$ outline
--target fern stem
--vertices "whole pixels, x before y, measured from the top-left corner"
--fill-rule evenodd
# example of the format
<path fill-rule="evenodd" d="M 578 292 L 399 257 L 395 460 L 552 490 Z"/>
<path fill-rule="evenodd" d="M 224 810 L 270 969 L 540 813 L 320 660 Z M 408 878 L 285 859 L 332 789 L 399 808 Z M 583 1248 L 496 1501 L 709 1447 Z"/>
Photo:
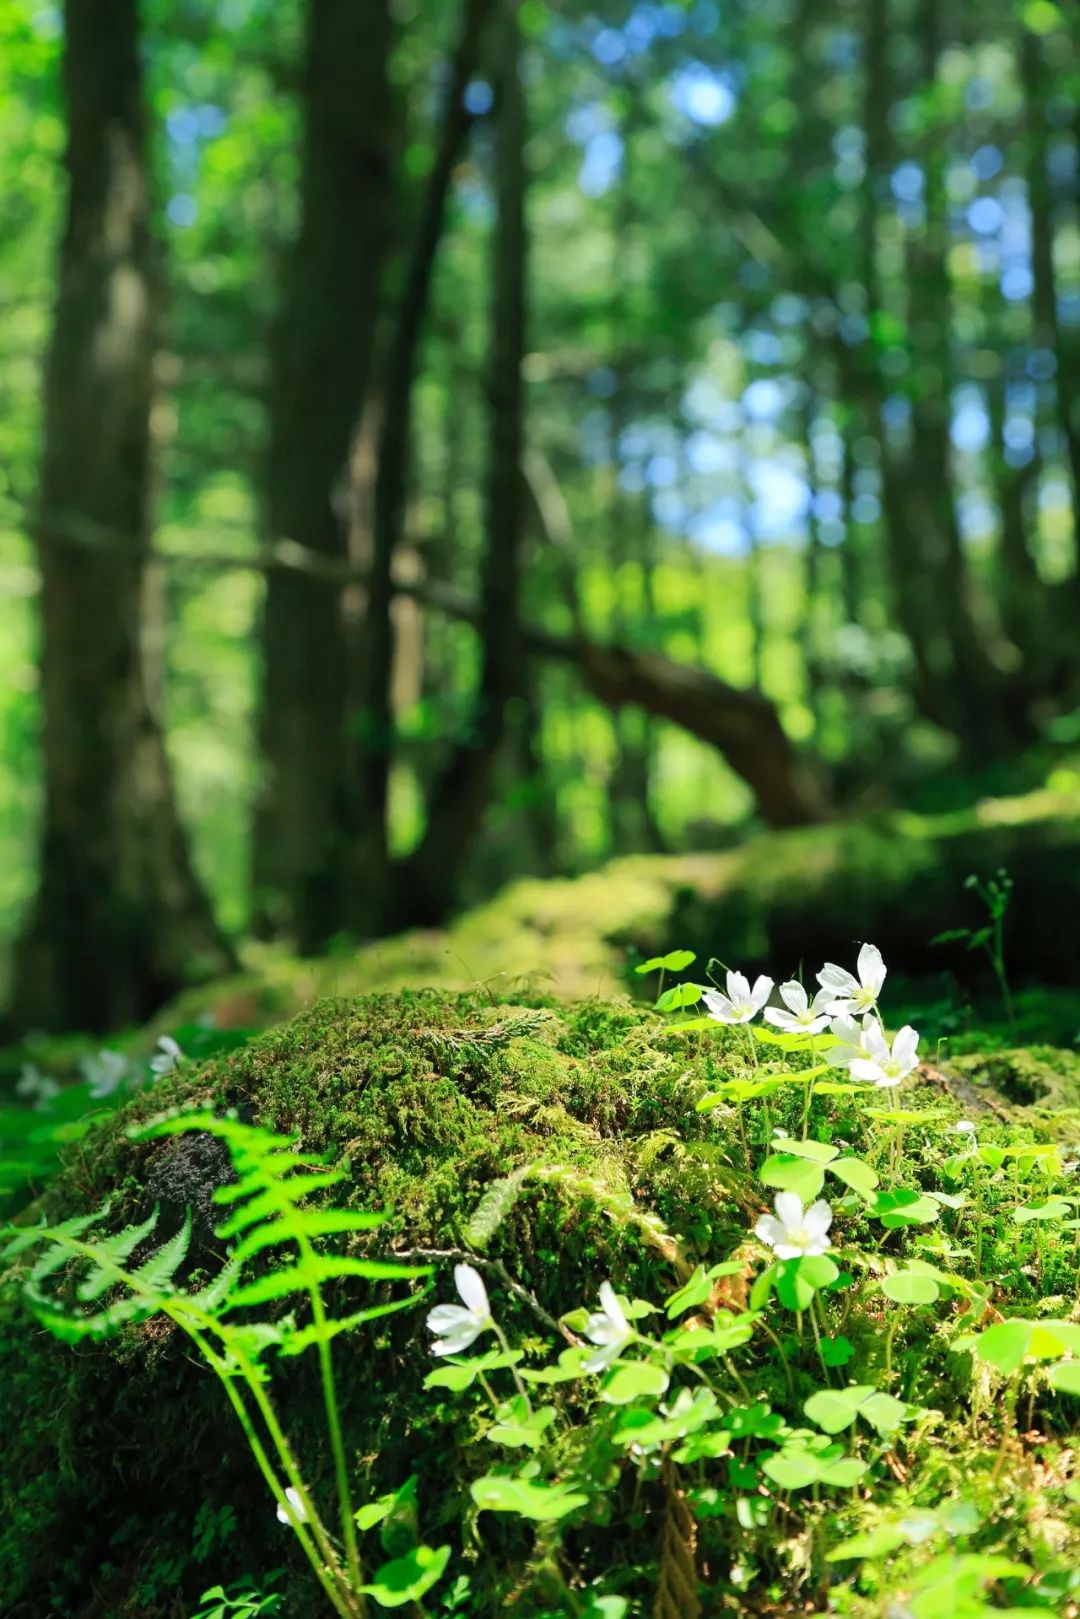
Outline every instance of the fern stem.
<path fill-rule="evenodd" d="M 307 1521 L 301 1521 L 294 1512 L 290 1514 L 290 1524 L 324 1592 L 341 1619 L 352 1619 L 350 1608 L 338 1589 L 338 1579 L 332 1547 L 326 1539 L 325 1532 L 297 1469 L 289 1447 L 265 1397 L 257 1403 L 270 1409 L 273 1420 L 268 1426 L 281 1462 L 298 1494 Z M 192 1321 L 182 1319 L 183 1312 L 166 1310 L 191 1339 L 219 1380 L 243 1430 L 247 1443 L 276 1502 L 288 1511 L 290 1504 L 247 1410 L 222 1359 Z M 245 1363 L 238 1357 L 241 1373 L 249 1389 L 253 1389 L 253 1380 Z M 319 1552 L 330 1553 L 330 1561 L 325 1564 Z M 318 1546 L 307 1531 L 309 1523 L 314 1536 Z"/>
<path fill-rule="evenodd" d="M 318 1334 L 317 1344 L 324 1403 L 334 1465 L 341 1516 L 343 1542 L 348 1573 L 359 1614 L 367 1614 L 366 1602 L 361 1591 L 363 1579 L 349 1484 L 348 1469 L 332 1362 L 331 1346 L 326 1333 L 327 1316 L 318 1284 L 312 1280 L 307 1289 L 312 1306 L 313 1318 Z M 315 1268 L 315 1253 L 306 1237 L 298 1236 L 296 1240 L 304 1264 L 312 1274 Z"/>

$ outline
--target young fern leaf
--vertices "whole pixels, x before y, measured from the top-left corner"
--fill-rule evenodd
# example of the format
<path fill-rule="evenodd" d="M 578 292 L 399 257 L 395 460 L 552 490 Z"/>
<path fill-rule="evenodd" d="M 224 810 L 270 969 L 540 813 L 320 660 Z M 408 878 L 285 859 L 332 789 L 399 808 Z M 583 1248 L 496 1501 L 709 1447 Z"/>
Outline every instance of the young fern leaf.
<path fill-rule="evenodd" d="M 191 1234 L 190 1219 L 136 1270 L 125 1269 L 125 1261 L 154 1231 L 159 1216 L 157 1210 L 139 1226 L 129 1226 L 113 1236 L 88 1242 L 81 1237 L 89 1221 L 70 1221 L 55 1228 L 36 1228 L 36 1239 L 50 1243 L 24 1281 L 24 1294 L 36 1318 L 58 1337 L 68 1342 L 108 1337 L 128 1325 L 154 1316 L 182 1297 L 173 1281 L 187 1254 Z M 74 1290 L 79 1304 L 95 1303 L 115 1288 L 118 1294 L 97 1311 L 90 1312 L 60 1304 L 42 1285 L 69 1260 L 89 1265 L 89 1272 Z"/>
<path fill-rule="evenodd" d="M 535 1166 L 528 1164 L 493 1182 L 485 1192 L 473 1212 L 465 1229 L 464 1236 L 468 1246 L 480 1250 L 487 1246 L 513 1210 Z"/>
<path fill-rule="evenodd" d="M 235 1119 L 191 1112 L 159 1120 L 137 1132 L 138 1138 L 155 1138 L 198 1131 L 220 1138 L 228 1150 L 238 1179 L 214 1191 L 214 1201 L 232 1212 L 215 1233 L 222 1241 L 239 1238 L 229 1257 L 237 1273 L 218 1307 L 230 1310 L 255 1307 L 301 1294 L 311 1296 L 330 1282 L 355 1278 L 377 1281 L 409 1280 L 428 1275 L 431 1268 L 315 1251 L 315 1243 L 329 1236 L 376 1229 L 388 1217 L 383 1213 L 303 1206 L 309 1195 L 340 1183 L 345 1177 L 316 1156 L 296 1151 L 294 1139 Z M 280 1348 L 294 1354 L 313 1343 L 325 1342 L 349 1327 L 413 1303 L 414 1294 L 401 1300 L 312 1325 L 293 1335 L 285 1333 Z M 295 1250 L 286 1264 L 243 1282 L 238 1273 L 249 1260 L 289 1243 Z"/>

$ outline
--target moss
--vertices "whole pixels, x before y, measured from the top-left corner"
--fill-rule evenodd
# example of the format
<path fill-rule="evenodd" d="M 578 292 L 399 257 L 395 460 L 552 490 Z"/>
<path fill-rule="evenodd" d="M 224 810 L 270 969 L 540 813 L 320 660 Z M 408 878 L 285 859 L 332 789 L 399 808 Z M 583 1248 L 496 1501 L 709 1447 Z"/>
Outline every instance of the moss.
<path fill-rule="evenodd" d="M 152 1199 L 209 1210 L 209 1194 L 225 1168 L 196 1138 L 133 1144 L 126 1126 L 166 1105 L 205 1100 L 302 1136 L 305 1148 L 329 1154 L 348 1173 L 347 1204 L 394 1210 L 379 1240 L 399 1247 L 452 1248 L 485 1189 L 508 1170 L 540 1160 L 568 1167 L 565 1179 L 530 1186 L 490 1248 L 551 1315 L 582 1301 L 609 1272 L 628 1290 L 656 1294 L 672 1286 L 672 1266 L 625 1213 L 626 1195 L 673 1230 L 695 1231 L 725 1250 L 743 1233 L 753 1195 L 725 1161 L 698 1161 L 670 1149 L 673 1130 L 690 1146 L 707 1130 L 693 1103 L 714 1075 L 715 1056 L 688 1062 L 686 1046 L 648 1014 L 625 1005 L 556 1010 L 490 1004 L 486 996 L 400 995 L 324 1003 L 230 1057 L 178 1075 L 95 1132 L 47 1195 L 44 1208 L 55 1218 L 111 1199 L 117 1221 L 142 1214 Z M 237 1537 L 212 1570 L 264 1569 L 281 1560 L 264 1491 L 222 1410 L 218 1389 L 159 1324 L 78 1353 L 26 1329 L 9 1300 L 0 1319 L 0 1380 L 5 1390 L 6 1450 L 0 1494 L 0 1579 L 6 1619 L 35 1619 L 52 1612 L 79 1619 L 165 1613 L 152 1593 L 164 1570 L 190 1597 L 210 1582 L 190 1556 L 194 1513 L 236 1507 Z M 398 1484 L 424 1460 L 424 1508 L 431 1521 L 456 1520 L 453 1415 L 419 1392 L 430 1363 L 421 1312 L 412 1312 L 341 1343 L 337 1353 L 353 1452 L 359 1459 L 380 1456 L 372 1489 Z M 289 1423 L 319 1489 L 327 1480 L 311 1369 L 302 1363 L 289 1371 Z M 515 1336 L 544 1330 L 532 1309 L 510 1299 L 502 1310 Z M 295 1570 L 297 1612 L 308 1611 L 302 1570 Z M 208 1263 L 215 1246 L 205 1224 L 198 1262 Z"/>
<path fill-rule="evenodd" d="M 982 925 L 979 903 L 962 885 L 972 870 L 987 875 L 1003 864 L 1016 880 L 1008 924 L 1008 949 L 1016 976 L 1064 986 L 1080 980 L 1080 930 L 1069 920 L 1080 914 L 1080 796 L 1039 792 L 1022 798 L 986 800 L 969 810 L 934 816 L 896 814 L 762 836 L 732 850 L 702 854 L 624 857 L 587 876 L 563 880 L 522 880 L 458 919 L 444 932 L 413 932 L 310 962 L 267 948 L 253 950 L 243 975 L 187 994 L 163 1013 L 154 1028 L 174 1028 L 211 1014 L 219 1027 L 260 1028 L 284 1020 L 322 996 L 354 995 L 421 985 L 457 991 L 480 987 L 500 996 L 544 993 L 568 1003 L 621 990 L 643 995 L 649 987 L 633 977 L 632 964 L 647 955 L 684 945 L 751 969 L 787 975 L 805 961 L 847 959 L 859 938 L 888 939 L 891 971 L 921 983 L 953 974 L 969 991 L 987 977 L 981 958 L 956 945 L 931 949 L 930 940 L 949 927 Z M 1049 929 L 1047 915 L 1062 918 L 1064 925 Z"/>
<path fill-rule="evenodd" d="M 320 1002 L 296 1019 L 201 1067 L 190 1064 L 79 1143 L 37 1212 L 60 1217 L 110 1201 L 118 1224 L 162 1202 L 166 1221 L 190 1203 L 203 1215 L 193 1262 L 207 1270 L 220 1262 L 209 1195 L 227 1168 L 198 1137 L 135 1144 L 126 1127 L 166 1106 L 207 1102 L 301 1136 L 305 1149 L 326 1154 L 348 1174 L 342 1202 L 393 1211 L 380 1232 L 351 1239 L 398 1255 L 460 1248 L 464 1226 L 493 1180 L 525 1165 L 561 1166 L 561 1173 L 533 1178 L 494 1235 L 487 1255 L 525 1286 L 524 1297 L 495 1284 L 500 1316 L 515 1343 L 547 1337 L 546 1318 L 591 1299 L 605 1274 L 624 1292 L 660 1299 L 698 1256 L 717 1261 L 738 1252 L 765 1197 L 747 1173 L 735 1114 L 701 1116 L 694 1103 L 722 1077 L 746 1071 L 739 1035 L 682 1036 L 626 999 L 568 1006 L 488 995 L 407 992 Z M 6 1420 L 0 1482 L 0 1581 L 4 1619 L 170 1619 L 212 1582 L 287 1563 L 287 1613 L 319 1612 L 304 1569 L 274 1514 L 215 1383 L 159 1321 L 105 1344 L 72 1349 L 28 1328 L 12 1295 L 0 1293 L 0 1376 Z M 505 1592 L 493 1588 L 526 1555 L 528 1530 L 486 1515 L 477 1538 L 462 1528 L 463 1495 L 475 1460 L 461 1457 L 468 1421 L 461 1406 L 422 1392 L 430 1348 L 420 1306 L 340 1340 L 335 1350 L 351 1454 L 363 1494 L 385 1490 L 421 1472 L 423 1525 L 435 1542 L 453 1541 L 457 1568 L 475 1577 L 476 1613 L 498 1612 Z M 287 1425 L 317 1496 L 331 1490 L 316 1376 L 308 1357 L 273 1373 Z M 1025 1135 L 1038 1135 L 1048 1096 L 1074 1094 L 1080 1060 L 1040 1047 L 1011 1055 L 1009 1074 L 1041 1075 L 1037 1101 L 1012 1103 Z M 592 1527 L 573 1548 L 585 1567 L 625 1561 L 625 1513 Z M 862 1127 L 851 1099 L 833 1099 L 815 1123 L 818 1136 L 859 1145 Z M 755 1158 L 775 1125 L 798 1129 L 803 1090 L 793 1085 L 774 1097 L 756 1136 Z M 940 1336 L 918 1351 L 941 1398 L 954 1364 Z M 224 1521 L 231 1506 L 237 1527 L 195 1559 L 196 1520 Z M 849 1327 L 859 1355 L 876 1355 L 881 1337 L 871 1314 Z M 921 1088 L 911 1098 L 946 1130 L 956 1112 L 940 1108 L 941 1091 Z M 1046 1286 L 1067 1285 L 1069 1257 L 1049 1254 Z M 1008 1077 L 969 1067 L 966 1081 L 980 1094 Z M 679 1249 L 657 1239 L 656 1231 L 678 1234 Z M 987 1474 L 992 1461 L 983 1452 L 970 1462 Z M 852 1241 L 872 1234 L 852 1223 Z M 988 1136 L 1012 1126 L 991 1120 Z M 722 1520 L 702 1533 L 727 1533 Z"/>
<path fill-rule="evenodd" d="M 1028 1114 L 1057 1120 L 1062 1125 L 1069 1116 L 1074 1128 L 1080 1105 L 1080 1055 L 1050 1046 L 1036 1045 L 975 1054 L 951 1059 L 948 1069 L 975 1086 L 1003 1099 L 1017 1115 Z"/>

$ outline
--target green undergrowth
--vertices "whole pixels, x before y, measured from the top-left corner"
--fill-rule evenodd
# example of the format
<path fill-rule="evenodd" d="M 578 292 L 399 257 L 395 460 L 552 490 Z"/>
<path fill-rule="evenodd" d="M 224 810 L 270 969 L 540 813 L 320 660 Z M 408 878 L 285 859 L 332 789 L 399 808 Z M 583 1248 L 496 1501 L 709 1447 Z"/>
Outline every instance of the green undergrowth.
<path fill-rule="evenodd" d="M 957 1574 L 990 1604 L 1067 1615 L 1080 1556 L 1080 1487 L 1073 1463 L 1080 1401 L 1034 1374 L 1014 1386 L 962 1341 L 1003 1318 L 1077 1319 L 1076 1125 L 1076 1058 L 1054 1050 L 972 1056 L 950 1076 L 921 1069 L 899 1095 L 803 1081 L 813 1056 L 718 1026 L 687 1032 L 628 1002 L 403 992 L 320 1004 L 231 1054 L 183 1066 L 68 1147 L 62 1173 L 21 1219 L 57 1221 L 107 1205 L 111 1230 L 158 1210 L 161 1239 L 193 1218 L 184 1285 L 214 1276 L 224 1261 L 213 1195 L 231 1173 L 221 1143 L 205 1135 L 133 1140 L 133 1128 L 171 1109 L 197 1106 L 286 1133 L 345 1173 L 337 1204 L 389 1213 L 377 1232 L 350 1235 L 346 1252 L 435 1267 L 413 1307 L 337 1339 L 334 1351 L 349 1460 L 362 1501 L 419 1476 L 424 1534 L 452 1551 L 451 1574 L 468 1585 L 458 1609 L 428 1598 L 428 1614 L 550 1613 L 537 1594 L 537 1544 L 527 1523 L 475 1508 L 477 1405 L 423 1385 L 432 1365 L 425 1309 L 445 1299 L 455 1258 L 481 1266 L 502 1330 L 539 1367 L 562 1344 L 557 1318 L 595 1300 L 600 1282 L 661 1308 L 687 1285 L 695 1316 L 723 1322 L 760 1308 L 767 1328 L 729 1357 L 747 1411 L 727 1445 L 682 1467 L 681 1489 L 695 1520 L 691 1553 L 705 1613 L 881 1615 L 898 1592 L 910 1594 L 916 1619 L 970 1610 L 919 1604 L 940 1558 L 971 1559 Z M 27 1324 L 15 1264 L 0 1300 L 0 1375 L 5 1423 L 0 1478 L 0 1610 L 6 1619 L 171 1619 L 193 1612 L 203 1588 L 282 1568 L 283 1615 L 316 1615 L 320 1598 L 214 1384 L 164 1317 L 71 1348 Z M 665 1482 L 645 1464 L 565 1534 L 565 1557 L 575 1582 L 604 1577 L 643 1616 L 664 1565 Z M 751 1232 L 779 1187 L 797 1185 L 808 1203 L 822 1184 L 834 1204 L 837 1277 L 800 1311 L 749 1292 L 769 1260 Z M 837 1437 L 856 1474 L 842 1489 L 808 1481 L 819 1451 L 806 1449 L 806 1401 L 853 1385 L 882 1389 L 905 1414 L 882 1432 L 850 1417 Z M 315 1498 L 333 1489 L 316 1374 L 304 1359 L 271 1363 L 270 1378 Z M 591 1385 L 571 1383 L 555 1392 L 570 1433 L 595 1410 Z M 357 1284 L 332 1301 L 342 1313 L 389 1296 L 380 1284 Z M 905 1305 L 882 1292 L 886 1279 L 916 1266 L 924 1278 Z M 953 1126 L 972 1120 L 982 1158 Z M 1012 1561 L 1012 1573 L 992 1576 L 992 1557 Z M 703 1293 L 694 1279 L 722 1267 Z"/>

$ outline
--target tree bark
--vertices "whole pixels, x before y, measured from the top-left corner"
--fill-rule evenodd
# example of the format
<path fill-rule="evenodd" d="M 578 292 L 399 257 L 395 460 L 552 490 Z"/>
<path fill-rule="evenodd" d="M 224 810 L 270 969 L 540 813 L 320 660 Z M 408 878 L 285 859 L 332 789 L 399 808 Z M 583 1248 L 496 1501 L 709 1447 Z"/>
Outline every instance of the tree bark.
<path fill-rule="evenodd" d="M 401 921 L 426 925 L 444 920 L 456 897 L 463 869 L 489 803 L 493 776 L 514 702 L 522 703 L 524 648 L 520 622 L 520 591 L 527 497 L 523 468 L 525 400 L 522 367 L 525 354 L 527 249 L 525 140 L 526 123 L 517 4 L 508 4 L 499 19 L 495 182 L 496 226 L 493 234 L 491 356 L 489 393 L 491 414 L 486 535 L 480 598 L 482 669 L 468 738 L 457 747 L 433 787 L 424 837 L 402 872 L 398 892 L 407 909 Z"/>
<path fill-rule="evenodd" d="M 464 96 L 478 65 L 485 29 L 498 0 L 463 0 L 460 33 L 450 69 L 442 124 L 409 259 L 399 311 L 381 371 L 370 567 L 361 653 L 360 710 L 354 730 L 358 788 L 358 836 L 354 839 L 348 891 L 350 925 L 362 936 L 383 932 L 391 899 L 388 839 L 388 796 L 393 744 L 392 686 L 394 635 L 391 615 L 394 561 L 404 528 L 410 466 L 413 387 L 453 176 L 473 119 Z"/>
<path fill-rule="evenodd" d="M 193 977 L 226 971 L 233 962 L 194 874 L 178 817 L 161 729 L 150 704 L 142 619 L 150 541 L 152 368 L 160 297 L 158 267 L 149 224 L 147 137 L 142 95 L 137 0 L 66 0 L 63 79 L 68 119 L 68 198 L 53 335 L 46 365 L 44 447 L 36 537 L 41 575 L 41 652 L 45 802 L 40 889 L 16 953 L 11 1021 L 20 1028 L 108 1030 L 140 1022 Z M 71 543 L 71 520 L 112 536 L 108 546 Z"/>
<path fill-rule="evenodd" d="M 391 31 L 390 0 L 307 0 L 300 222 L 276 352 L 267 474 L 267 524 L 273 538 L 285 536 L 324 556 L 348 560 L 350 520 L 347 479 L 350 446 L 368 387 L 378 319 L 380 285 L 390 235 L 392 101 L 388 73 Z M 308 951 L 344 926 L 344 879 L 357 817 L 349 712 L 347 597 L 301 575 L 277 571 L 269 575 L 263 627 L 262 750 L 267 774 L 255 828 L 256 913 L 266 931 L 286 932 Z"/>

